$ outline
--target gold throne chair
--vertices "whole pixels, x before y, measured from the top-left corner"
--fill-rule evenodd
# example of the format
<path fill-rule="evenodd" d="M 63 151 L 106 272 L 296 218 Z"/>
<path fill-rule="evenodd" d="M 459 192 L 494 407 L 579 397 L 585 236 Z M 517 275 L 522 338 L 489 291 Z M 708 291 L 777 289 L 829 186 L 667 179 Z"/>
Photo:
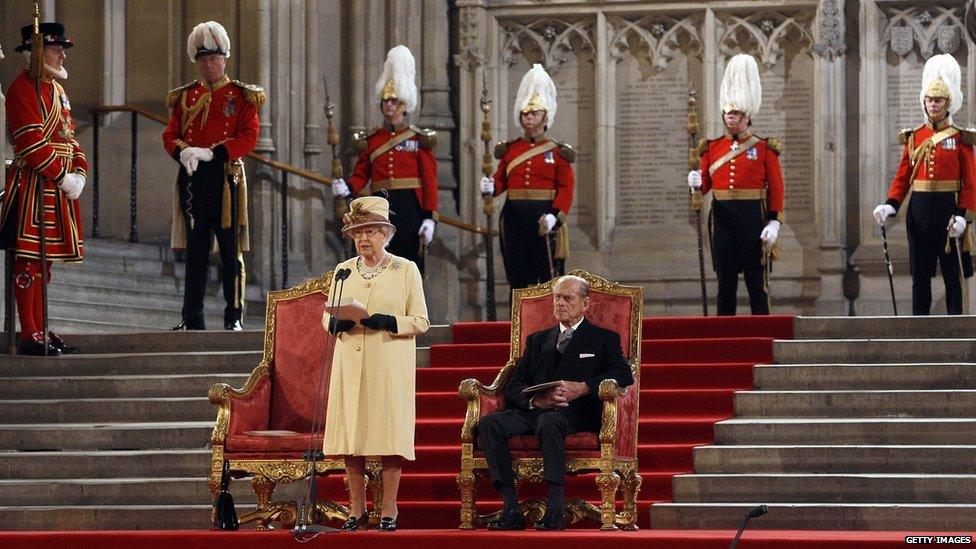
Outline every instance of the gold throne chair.
<path fill-rule="evenodd" d="M 599 492 L 599 507 L 583 499 L 567 499 L 566 512 L 569 523 L 585 519 L 599 520 L 602 530 L 637 530 L 637 497 L 643 480 L 638 473 L 637 444 L 639 409 L 643 288 L 618 284 L 581 270 L 569 273 L 584 278 L 590 285 L 590 307 L 585 316 L 592 324 L 619 332 L 623 354 L 630 364 L 635 383 L 623 390 L 610 378 L 600 384 L 599 397 L 603 402 L 601 426 L 599 433 L 581 432 L 566 436 L 566 475 L 596 472 L 596 486 Z M 514 372 L 528 336 L 534 332 L 552 327 L 555 323 L 552 313 L 552 289 L 555 279 L 541 285 L 513 291 L 509 359 L 491 384 L 486 386 L 475 379 L 465 379 L 459 386 L 460 397 L 468 402 L 461 434 L 461 468 L 457 481 L 461 494 L 460 529 L 471 529 L 497 517 L 501 513 L 478 515 L 475 505 L 478 479 L 488 476 L 487 462 L 479 445 L 477 430 L 480 418 L 505 408 L 503 390 Z M 535 435 L 512 437 L 510 445 L 517 482 L 542 482 L 543 469 L 541 453 Z M 536 520 L 544 514 L 544 500 L 532 500 L 522 504 L 523 511 Z M 616 499 L 618 491 L 622 492 L 622 507 L 618 512 Z"/>

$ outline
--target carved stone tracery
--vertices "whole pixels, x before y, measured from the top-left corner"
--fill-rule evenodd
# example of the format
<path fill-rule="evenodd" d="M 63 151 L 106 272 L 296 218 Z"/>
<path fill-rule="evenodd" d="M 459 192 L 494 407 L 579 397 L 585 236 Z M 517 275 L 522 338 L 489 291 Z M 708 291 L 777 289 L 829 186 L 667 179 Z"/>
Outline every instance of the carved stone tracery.
<path fill-rule="evenodd" d="M 960 29 L 967 28 L 964 20 L 965 12 L 962 6 L 948 7 L 933 5 L 927 5 L 923 7 L 910 7 L 902 9 L 894 7 L 884 7 L 883 11 L 888 20 L 882 39 L 898 56 L 905 57 L 917 47 L 923 59 L 931 57 L 937 48 L 942 53 L 954 53 L 959 47 L 963 38 Z"/>
<path fill-rule="evenodd" d="M 458 53 L 454 57 L 455 64 L 462 69 L 470 71 L 482 66 L 485 61 L 479 43 L 480 25 L 478 19 L 478 11 L 474 9 L 462 9 L 458 26 Z"/>
<path fill-rule="evenodd" d="M 785 13 L 769 11 L 762 11 L 744 17 L 734 14 L 719 14 L 719 51 L 726 59 L 740 52 L 752 53 L 760 64 L 769 69 L 775 66 L 784 53 L 784 45 L 800 42 L 812 47 L 815 42 L 811 29 L 815 14 L 809 11 L 802 11 L 794 13 Z"/>
<path fill-rule="evenodd" d="M 515 64 L 519 55 L 523 55 L 526 45 L 536 49 L 541 58 L 535 61 L 542 63 L 552 75 L 569 59 L 568 54 L 573 51 L 594 53 L 596 49 L 594 42 L 594 23 L 588 19 L 574 22 L 545 18 L 526 24 L 513 21 L 501 22 L 504 35 L 503 45 L 501 49 L 501 61 L 503 65 L 510 66 Z"/>
<path fill-rule="evenodd" d="M 682 36 L 694 47 L 693 53 L 700 56 L 703 51 L 703 42 L 700 31 L 702 17 L 698 15 L 690 15 L 681 19 L 661 14 L 654 14 L 634 20 L 617 17 L 608 18 L 614 31 L 609 43 L 610 56 L 615 61 L 621 61 L 628 54 L 646 59 L 656 71 L 662 72 L 679 52 Z"/>

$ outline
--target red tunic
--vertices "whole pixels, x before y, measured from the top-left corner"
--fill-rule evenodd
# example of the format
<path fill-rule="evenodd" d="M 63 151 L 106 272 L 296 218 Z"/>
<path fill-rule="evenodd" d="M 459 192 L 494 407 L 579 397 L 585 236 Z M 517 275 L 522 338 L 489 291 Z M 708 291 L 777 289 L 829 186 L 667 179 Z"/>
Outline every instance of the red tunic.
<path fill-rule="evenodd" d="M 177 159 L 181 150 L 189 146 L 213 149 L 217 160 L 226 161 L 235 160 L 249 154 L 256 145 L 259 131 L 258 107 L 263 100 L 263 91 L 260 100 L 248 99 L 249 87 L 225 77 L 212 87 L 198 80 L 170 93 L 167 102 L 172 110 L 169 122 L 163 134 L 164 145 L 168 153 Z"/>
<path fill-rule="evenodd" d="M 57 81 L 45 78 L 40 81 L 39 94 L 26 69 L 16 77 L 8 90 L 6 101 L 7 122 L 14 153 L 13 164 L 7 169 L 0 225 L 11 232 L 7 234 L 17 257 L 40 259 L 40 218 L 35 208 L 35 199 L 39 182 L 43 181 L 44 222 L 47 260 L 82 261 L 84 255 L 83 234 L 78 201 L 68 199 L 58 185 L 67 173 L 87 174 L 86 158 L 74 136 L 75 124 L 71 116 L 70 102 L 63 88 Z"/>
<path fill-rule="evenodd" d="M 911 131 L 903 132 L 903 138 L 906 142 L 898 170 L 891 183 L 888 195 L 888 203 L 897 208 L 903 203 L 912 184 L 912 175 L 914 171 L 914 181 L 931 181 L 954 182 L 958 183 L 958 193 L 957 204 L 959 208 L 968 211 L 967 219 L 972 220 L 976 207 L 976 163 L 972 143 L 972 133 L 965 130 L 939 142 L 930 153 L 919 159 L 920 165 L 913 167 L 910 160 L 911 148 L 918 147 L 933 135 L 948 128 L 948 124 L 941 130 L 926 124 Z"/>
<path fill-rule="evenodd" d="M 571 163 L 576 153 L 568 146 L 551 142 L 556 145 L 553 149 L 532 156 L 516 165 L 508 173 L 508 166 L 525 152 L 536 146 L 550 143 L 549 139 L 543 137 L 533 144 L 521 137 L 498 147 L 508 147 L 502 150 L 496 150 L 496 154 L 499 158 L 499 164 L 494 176 L 496 196 L 508 190 L 517 190 L 540 191 L 540 193 L 527 193 L 526 196 L 544 197 L 546 193 L 550 194 L 552 213 L 564 219 L 572 206 L 575 178 Z M 508 200 L 517 199 L 509 192 Z"/>
<path fill-rule="evenodd" d="M 392 131 L 388 127 L 382 126 L 374 129 L 365 138 L 365 147 L 360 153 L 354 170 L 347 181 L 353 192 L 359 194 L 368 183 L 372 183 L 371 190 L 373 194 L 377 194 L 379 188 L 402 189 L 413 188 L 422 211 L 436 213 L 439 205 L 437 173 L 437 162 L 432 150 L 433 142 L 432 133 L 410 126 L 403 126 Z M 371 159 L 376 151 L 390 141 L 408 130 L 414 132 L 413 136 Z"/>
<path fill-rule="evenodd" d="M 703 195 L 713 189 L 723 191 L 766 189 L 767 219 L 783 221 L 784 187 L 779 157 L 779 146 L 777 141 L 769 139 L 761 139 L 746 151 L 725 163 L 710 175 L 708 167 L 732 150 L 733 140 L 729 135 L 709 141 L 701 156 L 702 190 Z M 740 146 L 752 137 L 751 132 L 737 136 Z"/>

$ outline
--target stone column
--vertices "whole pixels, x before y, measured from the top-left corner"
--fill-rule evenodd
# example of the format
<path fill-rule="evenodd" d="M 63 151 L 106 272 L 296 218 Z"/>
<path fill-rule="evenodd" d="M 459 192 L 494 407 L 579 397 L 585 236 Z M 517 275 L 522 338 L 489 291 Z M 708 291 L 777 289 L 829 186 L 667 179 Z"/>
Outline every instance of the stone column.
<path fill-rule="evenodd" d="M 276 207 L 273 174 L 271 170 L 261 163 L 249 163 L 250 229 L 251 248 L 250 261 L 246 266 L 249 270 L 249 278 L 265 289 L 275 289 L 275 266 L 277 262 L 273 248 L 278 231 L 273 221 Z M 272 134 L 271 109 L 281 99 L 275 95 L 271 77 L 272 57 L 271 53 L 273 16 L 271 8 L 272 0 L 258 0 L 253 11 L 256 22 L 256 64 L 257 84 L 265 88 L 269 98 L 259 113 L 259 136 L 254 152 L 268 156 L 275 155 L 276 149 Z"/>
<path fill-rule="evenodd" d="M 7 133 L 5 117 L 5 99 L 1 89 L 0 92 L 0 168 L 5 169 L 6 163 L 6 137 Z M 2 45 L 0 45 L 0 60 L 4 59 Z"/>

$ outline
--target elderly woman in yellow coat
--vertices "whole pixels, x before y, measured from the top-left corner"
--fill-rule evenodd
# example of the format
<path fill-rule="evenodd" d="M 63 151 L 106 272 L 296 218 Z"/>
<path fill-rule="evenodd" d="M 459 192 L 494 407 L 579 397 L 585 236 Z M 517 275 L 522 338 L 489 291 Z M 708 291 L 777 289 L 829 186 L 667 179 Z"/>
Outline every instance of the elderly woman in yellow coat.
<path fill-rule="evenodd" d="M 354 200 L 344 219 L 343 235 L 353 239 L 358 256 L 338 264 L 336 271 L 347 268 L 352 271 L 345 283 L 341 298 L 354 299 L 365 305 L 367 317 L 357 321 L 323 316 L 323 326 L 337 338 L 331 372 L 324 445 L 325 455 L 344 455 L 350 498 L 350 514 L 342 530 L 355 530 L 366 526 L 364 473 L 366 456 L 381 456 L 384 492 L 379 530 L 396 531 L 398 514 L 396 500 L 403 459 L 414 460 L 416 352 L 415 337 L 429 329 L 429 323 L 421 275 L 416 263 L 385 251 L 396 229 L 389 221 L 389 203 L 383 197 L 369 196 Z"/>

